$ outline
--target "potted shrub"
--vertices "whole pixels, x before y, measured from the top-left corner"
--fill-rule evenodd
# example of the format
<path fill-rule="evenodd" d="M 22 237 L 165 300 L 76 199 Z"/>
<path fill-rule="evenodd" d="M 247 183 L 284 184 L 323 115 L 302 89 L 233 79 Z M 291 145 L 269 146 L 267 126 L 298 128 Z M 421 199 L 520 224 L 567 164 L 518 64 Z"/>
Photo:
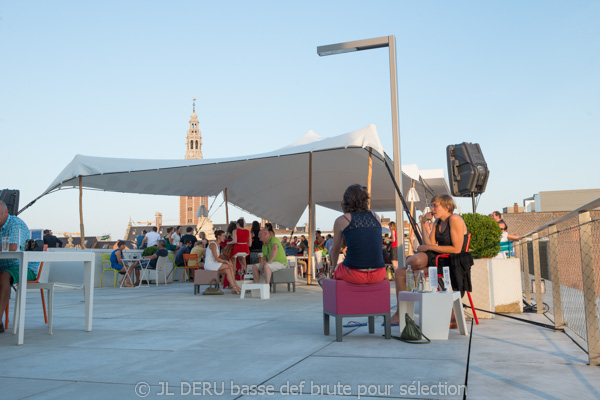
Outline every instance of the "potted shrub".
<path fill-rule="evenodd" d="M 500 251 L 500 242 L 501 230 L 497 223 L 489 216 L 474 213 L 462 214 L 462 217 L 468 230 L 471 234 L 470 251 L 474 259 L 489 258 L 495 257 Z"/>
<path fill-rule="evenodd" d="M 522 288 L 520 262 L 518 258 L 506 259 L 497 259 L 493 258 L 500 252 L 500 242 L 501 230 L 496 222 L 489 216 L 471 213 L 461 215 L 471 235 L 470 250 L 475 262 L 471 270 L 471 277 L 473 289 L 472 296 L 475 307 L 485 310 L 517 313 L 522 312 Z M 478 311 L 478 318 L 493 318 L 493 314 Z"/>

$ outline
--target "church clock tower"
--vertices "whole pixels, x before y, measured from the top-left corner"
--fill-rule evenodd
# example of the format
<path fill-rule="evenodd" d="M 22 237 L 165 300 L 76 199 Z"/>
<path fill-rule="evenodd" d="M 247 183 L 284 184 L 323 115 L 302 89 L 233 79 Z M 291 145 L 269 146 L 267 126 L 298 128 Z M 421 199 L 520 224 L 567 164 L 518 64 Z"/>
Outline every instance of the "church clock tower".
<path fill-rule="evenodd" d="M 193 100 L 193 111 L 190 118 L 186 139 L 186 148 L 185 159 L 203 159 L 202 149 L 202 140 L 197 115 L 195 112 L 195 97 Z M 208 210 L 208 197 L 202 197 L 180 196 L 180 214 L 179 225 L 197 225 L 199 220 L 196 216 L 196 213 L 200 205 L 204 205 Z"/>

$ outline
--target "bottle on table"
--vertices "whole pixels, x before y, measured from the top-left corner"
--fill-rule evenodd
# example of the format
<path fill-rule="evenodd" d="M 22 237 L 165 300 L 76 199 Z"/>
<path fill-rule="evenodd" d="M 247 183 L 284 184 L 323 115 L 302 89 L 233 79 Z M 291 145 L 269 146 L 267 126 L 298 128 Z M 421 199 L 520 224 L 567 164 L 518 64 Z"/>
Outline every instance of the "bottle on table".
<path fill-rule="evenodd" d="M 414 291 L 415 289 L 415 278 L 414 273 L 411 267 L 411 265 L 407 265 L 406 274 L 406 290 L 409 291 Z"/>

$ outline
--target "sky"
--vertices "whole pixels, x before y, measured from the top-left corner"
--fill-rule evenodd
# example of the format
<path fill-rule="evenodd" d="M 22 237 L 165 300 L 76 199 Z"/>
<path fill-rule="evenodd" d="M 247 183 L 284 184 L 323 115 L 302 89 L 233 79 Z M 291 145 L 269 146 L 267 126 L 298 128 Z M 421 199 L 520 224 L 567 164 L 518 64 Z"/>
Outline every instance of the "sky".
<path fill-rule="evenodd" d="M 310 130 L 324 137 L 337 136 L 374 123 L 386 152 L 392 157 L 391 108 L 388 50 L 378 49 L 325 57 L 317 56 L 316 46 L 391 35 L 396 37 L 401 164 L 417 164 L 420 169 L 443 169 L 447 175 L 446 146 L 466 142 L 479 143 L 491 174 L 476 211 L 485 214 L 518 203 L 540 191 L 599 188 L 600 78 L 600 1 L 507 0 L 503 1 L 233 1 L 0 1 L 0 131 L 3 171 L 0 188 L 20 189 L 20 209 L 41 194 L 76 154 L 108 157 L 182 159 L 194 96 L 202 136 L 204 159 L 261 153 L 289 145 Z M 154 221 L 155 212 L 162 212 L 164 224 L 178 224 L 178 197 L 83 191 L 85 235 L 111 234 L 113 240 L 123 238 L 128 221 Z M 20 215 L 30 228 L 79 233 L 78 190 L 64 190 L 43 197 Z M 317 207 L 317 228 L 329 230 L 338 213 Z M 213 223 L 226 223 L 222 198 L 217 198 L 211 211 Z M 457 199 L 462 212 L 471 212 L 471 199 Z M 230 219 L 253 216 L 230 206 Z M 305 212 L 298 224 L 303 225 L 308 218 Z"/>

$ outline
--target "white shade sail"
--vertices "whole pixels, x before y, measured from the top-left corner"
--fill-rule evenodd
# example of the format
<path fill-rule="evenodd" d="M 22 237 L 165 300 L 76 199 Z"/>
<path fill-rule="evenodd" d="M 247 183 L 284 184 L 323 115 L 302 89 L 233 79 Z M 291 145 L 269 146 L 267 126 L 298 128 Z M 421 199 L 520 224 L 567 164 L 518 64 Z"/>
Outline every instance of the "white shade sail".
<path fill-rule="evenodd" d="M 294 226 L 308 205 L 309 153 L 313 153 L 313 200 L 316 204 L 341 211 L 340 203 L 345 189 L 355 183 L 366 185 L 367 179 L 369 147 L 373 155 L 372 196 L 372 208 L 377 211 L 394 210 L 393 184 L 383 161 L 384 156 L 393 171 L 393 163 L 385 154 L 374 125 L 370 126 L 345 134 L 329 138 L 323 138 L 310 131 L 293 144 L 271 152 L 249 156 L 216 159 L 186 160 L 132 159 L 97 157 L 78 155 L 69 163 L 43 194 L 67 187 L 77 187 L 79 183 L 78 177 L 82 176 L 83 187 L 116 192 L 181 196 L 216 196 L 227 188 L 229 202 L 253 214 L 286 226 Z M 450 193 L 441 173 L 443 185 L 436 184 L 436 189 L 444 193 Z M 403 190 L 407 193 L 411 179 L 405 178 Z M 425 186 L 417 184 L 419 190 L 425 195 Z"/>

